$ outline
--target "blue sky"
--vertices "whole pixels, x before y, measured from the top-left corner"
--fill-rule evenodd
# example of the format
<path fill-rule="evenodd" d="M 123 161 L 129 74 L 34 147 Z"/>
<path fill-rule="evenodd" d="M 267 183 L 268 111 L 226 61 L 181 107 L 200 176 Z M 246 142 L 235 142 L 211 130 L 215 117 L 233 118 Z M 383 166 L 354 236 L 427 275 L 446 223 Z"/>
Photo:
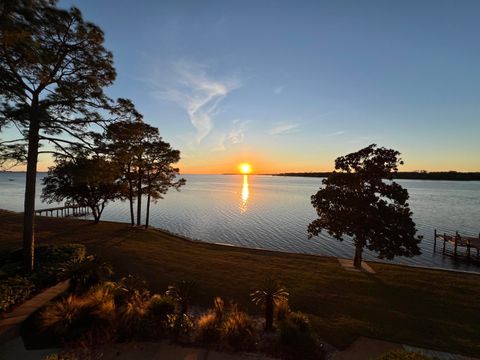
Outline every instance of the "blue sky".
<path fill-rule="evenodd" d="M 336 157 L 373 143 L 399 150 L 406 163 L 402 170 L 480 170 L 480 1 L 457 0 L 339 1 L 170 1 L 84 0 L 59 2 L 61 6 L 78 6 L 86 19 L 98 24 L 105 32 L 107 47 L 113 52 L 118 75 L 115 85 L 108 90 L 109 96 L 131 98 L 147 122 L 159 127 L 165 139 L 183 152 L 182 172 L 232 172 L 240 161 L 249 161 L 256 172 L 331 170 Z"/>

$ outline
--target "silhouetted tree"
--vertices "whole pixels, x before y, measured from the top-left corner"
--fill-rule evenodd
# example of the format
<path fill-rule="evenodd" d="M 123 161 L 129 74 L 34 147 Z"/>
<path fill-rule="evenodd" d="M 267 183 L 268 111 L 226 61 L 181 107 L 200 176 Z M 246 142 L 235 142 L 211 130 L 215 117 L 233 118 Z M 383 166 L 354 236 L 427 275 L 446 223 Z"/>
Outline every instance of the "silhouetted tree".
<path fill-rule="evenodd" d="M 261 288 L 257 290 L 250 294 L 253 303 L 263 306 L 265 311 L 265 331 L 273 331 L 273 323 L 275 306 L 281 302 L 288 300 L 289 293 L 286 290 L 277 280 L 271 278 L 267 278 Z"/>
<path fill-rule="evenodd" d="M 46 151 L 39 151 L 40 143 L 44 140 L 54 144 L 59 152 L 67 152 L 65 145 L 81 144 L 85 141 L 84 136 L 89 125 L 101 123 L 102 120 L 96 109 L 107 106 L 107 99 L 101 88 L 111 84 L 116 76 L 112 63 L 112 54 L 103 47 L 104 38 L 102 30 L 91 23 L 84 21 L 79 9 L 61 10 L 56 7 L 57 0 L 22 0 L 18 1 L 1 1 L 0 9 L 0 129 L 12 123 L 20 132 L 19 143 L 25 144 L 27 151 L 27 168 L 25 192 L 23 236 L 24 264 L 26 272 L 32 272 L 34 264 L 34 240 L 35 190 L 38 154 Z"/>
<path fill-rule="evenodd" d="M 98 157 L 92 158 L 79 157 L 74 160 L 57 160 L 56 165 L 50 168 L 48 174 L 43 180 L 42 200 L 50 202 L 61 202 L 66 200 L 76 205 L 89 207 L 92 211 L 95 223 L 99 222 L 103 211 L 107 203 L 114 200 L 120 196 L 121 192 L 121 185 L 119 181 L 120 174 L 117 167 L 112 163 Z"/>
<path fill-rule="evenodd" d="M 130 213 L 131 225 L 135 224 L 134 204 L 136 196 L 137 205 L 136 224 L 141 226 L 142 197 L 147 194 L 146 228 L 149 225 L 150 201 L 161 199 L 164 194 L 171 188 L 179 189 L 185 183 L 184 179 L 175 180 L 180 170 L 172 166 L 180 160 L 180 152 L 171 148 L 170 144 L 163 141 L 159 134 L 158 129 L 144 122 L 141 114 L 136 111 L 130 102 L 119 112 L 130 119 L 114 122 L 109 125 L 103 137 L 99 140 L 100 146 L 111 160 L 117 163 L 122 169 L 123 174 L 122 178 L 126 186 L 125 197 L 130 201 Z"/>
<path fill-rule="evenodd" d="M 134 121 L 128 120 L 117 121 L 108 126 L 103 140 L 104 146 L 112 160 L 116 162 L 123 168 L 124 174 L 123 180 L 127 184 L 128 188 L 126 196 L 130 203 L 130 208 L 131 224 L 135 225 L 133 204 L 136 196 L 137 206 L 137 225 L 141 225 L 141 215 L 143 188 L 143 184 L 145 172 L 145 167 L 144 154 L 148 144 L 161 139 L 157 128 L 143 122 L 142 117 L 138 112 Z"/>
<path fill-rule="evenodd" d="M 131 226 L 135 225 L 134 208 L 134 198 L 135 192 L 134 190 L 135 170 L 134 160 L 138 145 L 144 134 L 144 126 L 143 117 L 135 108 L 132 102 L 127 99 L 118 99 L 114 112 L 117 117 L 116 121 L 108 125 L 103 135 L 96 137 L 96 144 L 98 149 L 111 160 L 116 163 L 121 170 L 122 174 L 122 180 L 125 185 L 125 192 L 123 197 L 129 200 Z"/>
<path fill-rule="evenodd" d="M 324 187 L 311 197 L 311 201 L 319 217 L 308 225 L 309 238 L 320 233 L 323 228 L 332 236 L 340 240 L 346 235 L 352 237 L 355 247 L 354 267 L 361 267 L 363 248 L 377 252 L 380 258 L 392 259 L 396 256 L 405 256 L 409 257 L 420 254 L 419 244 L 420 239 L 415 236 L 416 230 L 407 201 L 409 197 L 407 190 L 391 179 L 403 162 L 399 157 L 400 153 L 394 150 L 383 148 L 378 148 L 373 144 L 361 150 L 335 159 L 335 171 L 322 181 Z"/>
<path fill-rule="evenodd" d="M 171 187 L 179 191 L 180 187 L 186 183 L 186 180 L 182 178 L 177 180 L 176 178 L 179 173 L 179 169 L 172 166 L 180 160 L 180 151 L 172 149 L 169 143 L 160 140 L 145 144 L 145 148 L 143 160 L 144 164 L 144 188 L 142 192 L 147 195 L 147 203 L 145 225 L 147 229 L 149 225 L 150 209 L 150 205 L 152 198 L 155 203 L 158 199 L 162 199 L 164 194 L 166 194 Z"/>

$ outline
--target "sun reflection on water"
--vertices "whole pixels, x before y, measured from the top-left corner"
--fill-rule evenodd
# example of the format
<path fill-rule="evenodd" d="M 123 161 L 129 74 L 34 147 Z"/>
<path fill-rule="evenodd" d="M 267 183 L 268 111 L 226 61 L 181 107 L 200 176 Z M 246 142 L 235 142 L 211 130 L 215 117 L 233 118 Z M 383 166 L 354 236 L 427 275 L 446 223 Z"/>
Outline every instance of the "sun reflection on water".
<path fill-rule="evenodd" d="M 241 194 L 240 210 L 242 213 L 247 211 L 247 207 L 249 196 L 250 196 L 248 179 L 248 175 L 243 175 L 243 182 Z"/>

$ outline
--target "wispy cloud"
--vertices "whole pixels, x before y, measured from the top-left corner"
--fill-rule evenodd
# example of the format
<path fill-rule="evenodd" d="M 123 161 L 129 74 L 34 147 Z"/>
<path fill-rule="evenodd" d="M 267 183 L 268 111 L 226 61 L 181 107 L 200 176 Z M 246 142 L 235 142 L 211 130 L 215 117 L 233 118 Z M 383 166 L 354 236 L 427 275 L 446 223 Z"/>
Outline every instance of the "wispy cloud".
<path fill-rule="evenodd" d="M 283 135 L 292 133 L 298 131 L 298 129 L 300 125 L 297 123 L 277 123 L 277 125 L 270 129 L 269 132 L 270 135 Z"/>
<path fill-rule="evenodd" d="M 228 145 L 235 144 L 239 144 L 243 142 L 245 134 L 247 128 L 247 124 L 251 121 L 245 121 L 235 120 L 233 122 L 233 126 L 228 133 L 221 133 L 217 138 L 217 143 L 213 150 L 214 151 L 225 151 Z"/>
<path fill-rule="evenodd" d="M 273 91 L 274 91 L 275 94 L 281 94 L 283 91 L 285 87 L 286 86 L 278 86 L 276 87 L 275 87 Z"/>
<path fill-rule="evenodd" d="M 338 136 L 343 135 L 347 132 L 343 130 L 339 130 L 341 131 L 337 131 L 333 133 L 331 133 L 327 136 Z"/>
<path fill-rule="evenodd" d="M 240 86 L 240 82 L 236 78 L 222 79 L 216 79 L 207 73 L 206 68 L 190 62 L 181 61 L 175 64 L 174 69 L 178 77 L 178 81 L 176 86 L 162 93 L 162 96 L 167 99 L 176 102 L 185 109 L 189 117 L 191 124 L 196 128 L 196 142 L 200 143 L 214 128 L 213 118 L 218 109 L 219 103 L 232 91 Z"/>

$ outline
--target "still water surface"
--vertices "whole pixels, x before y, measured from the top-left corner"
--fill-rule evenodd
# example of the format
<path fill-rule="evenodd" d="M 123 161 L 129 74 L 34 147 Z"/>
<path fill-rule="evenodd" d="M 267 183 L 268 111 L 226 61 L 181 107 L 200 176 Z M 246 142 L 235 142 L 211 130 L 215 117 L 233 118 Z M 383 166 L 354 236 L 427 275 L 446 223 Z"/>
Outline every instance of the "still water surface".
<path fill-rule="evenodd" d="M 352 257 L 353 247 L 349 241 L 339 242 L 325 234 L 311 239 L 307 239 L 307 225 L 316 216 L 309 197 L 317 191 L 322 179 L 316 178 L 228 175 L 186 175 L 187 183 L 180 192 L 172 191 L 163 199 L 152 205 L 150 223 L 154 226 L 200 240 L 246 247 L 344 257 Z M 394 262 L 407 264 L 462 269 L 480 272 L 480 266 L 463 262 L 455 262 L 452 258 L 433 253 L 433 232 L 435 228 L 439 231 L 451 233 L 458 230 L 462 235 L 477 236 L 480 230 L 480 182 L 433 181 L 415 180 L 398 180 L 400 184 L 408 189 L 410 196 L 410 204 L 419 233 L 424 236 L 421 246 L 423 255 L 410 259 L 396 258 Z M 0 208 L 23 211 L 24 173 L 0 173 Z M 129 221 L 128 203 L 118 201 L 107 206 L 101 219 L 125 222 Z M 37 208 L 53 207 L 57 204 L 43 204 L 37 193 Z M 40 193 L 43 174 L 39 174 L 38 189 Z M 375 259 L 374 255 L 366 253 L 366 259 Z"/>

